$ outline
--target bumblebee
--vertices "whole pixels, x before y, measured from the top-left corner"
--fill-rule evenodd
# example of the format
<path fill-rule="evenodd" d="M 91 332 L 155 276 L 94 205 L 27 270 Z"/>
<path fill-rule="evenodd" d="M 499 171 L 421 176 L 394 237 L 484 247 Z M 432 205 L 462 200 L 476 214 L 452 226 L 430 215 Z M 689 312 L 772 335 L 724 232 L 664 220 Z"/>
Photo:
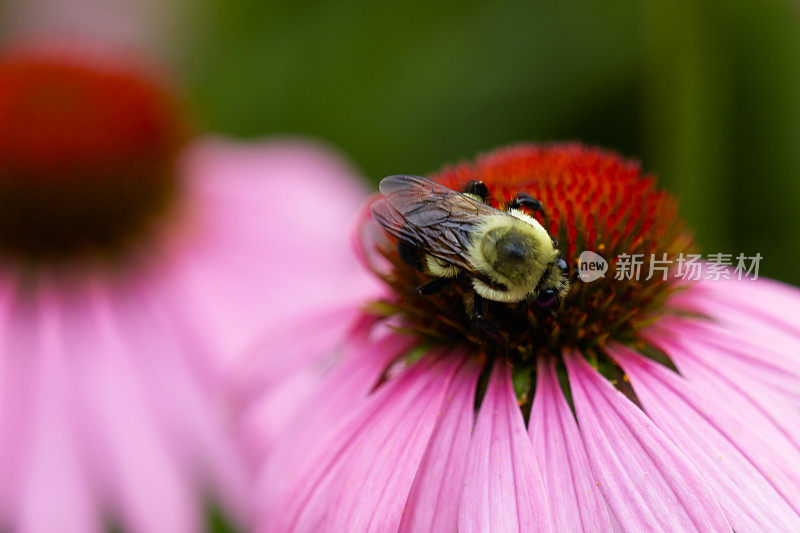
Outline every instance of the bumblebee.
<path fill-rule="evenodd" d="M 462 194 L 423 177 L 403 175 L 388 176 L 380 182 L 380 192 L 385 196 L 371 205 L 372 216 L 388 233 L 397 239 L 400 256 L 407 264 L 435 278 L 418 289 L 423 294 L 436 294 L 460 276 L 467 276 L 476 297 L 469 307 L 478 313 L 480 298 L 508 304 L 525 301 L 555 309 L 569 289 L 568 266 L 561 256 L 556 242 L 536 219 L 524 212 L 522 208 L 541 212 L 541 203 L 526 194 L 520 194 L 505 205 L 502 211 L 487 204 L 490 195 L 486 185 L 479 181 L 470 182 Z"/>

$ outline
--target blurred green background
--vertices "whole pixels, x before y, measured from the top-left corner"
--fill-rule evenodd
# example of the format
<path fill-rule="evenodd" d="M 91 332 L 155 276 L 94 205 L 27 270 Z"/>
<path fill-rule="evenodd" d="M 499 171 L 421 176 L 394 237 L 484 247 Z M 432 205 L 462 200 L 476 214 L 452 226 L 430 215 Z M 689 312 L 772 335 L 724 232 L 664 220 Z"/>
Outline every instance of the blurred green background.
<path fill-rule="evenodd" d="M 285 133 L 309 135 L 322 139 L 346 153 L 362 173 L 373 182 L 390 173 L 425 173 L 503 144 L 526 140 L 579 140 L 607 147 L 641 160 L 645 169 L 659 174 L 663 185 L 678 194 L 704 252 L 762 253 L 761 274 L 800 284 L 800 207 L 800 3 L 770 0 L 580 1 L 497 2 L 459 1 L 366 2 L 356 1 L 173 0 L 169 13 L 159 16 L 159 50 L 177 66 L 203 129 L 244 137 Z"/>

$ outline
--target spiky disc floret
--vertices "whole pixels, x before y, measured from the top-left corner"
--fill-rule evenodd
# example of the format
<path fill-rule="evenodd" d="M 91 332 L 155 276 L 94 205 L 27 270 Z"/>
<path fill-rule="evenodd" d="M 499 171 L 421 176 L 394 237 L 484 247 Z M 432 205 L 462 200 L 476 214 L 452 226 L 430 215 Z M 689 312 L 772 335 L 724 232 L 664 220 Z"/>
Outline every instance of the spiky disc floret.
<path fill-rule="evenodd" d="M 638 330 L 663 312 L 663 301 L 675 284 L 658 272 L 648 279 L 651 256 L 670 259 L 692 247 L 692 240 L 678 216 L 676 203 L 670 195 L 655 188 L 655 178 L 641 174 L 639 165 L 609 152 L 576 144 L 537 145 L 528 144 L 497 150 L 474 161 L 446 168 L 430 177 L 456 191 L 472 180 L 483 180 L 491 194 L 490 204 L 498 208 L 521 192 L 541 200 L 545 214 L 535 216 L 560 243 L 560 248 L 574 278 L 577 272 L 580 253 L 587 250 L 601 255 L 611 265 L 605 277 L 591 282 L 574 281 L 556 316 L 535 304 L 523 303 L 512 305 L 489 302 L 486 319 L 497 327 L 497 333 L 488 338 L 475 330 L 462 302 L 470 286 L 456 284 L 440 295 L 420 295 L 415 288 L 429 280 L 425 275 L 406 265 L 398 256 L 394 242 L 387 241 L 379 247 L 393 268 L 378 273 L 393 290 L 393 296 L 373 307 L 382 313 L 402 316 L 402 327 L 424 337 L 452 344 L 470 344 L 490 357 L 501 356 L 527 366 L 544 352 L 560 354 L 567 348 L 578 348 L 582 353 L 591 354 L 609 339 L 631 342 L 636 340 Z M 622 254 L 643 254 L 640 279 L 616 279 L 616 259 Z"/>
<path fill-rule="evenodd" d="M 175 101 L 167 90 L 128 62 L 79 52 L 38 49 L 10 52 L 0 57 L 0 249 L 6 257 L 37 258 L 116 250 L 144 227 L 154 214 L 162 210 L 174 187 L 174 159 L 185 137 Z"/>

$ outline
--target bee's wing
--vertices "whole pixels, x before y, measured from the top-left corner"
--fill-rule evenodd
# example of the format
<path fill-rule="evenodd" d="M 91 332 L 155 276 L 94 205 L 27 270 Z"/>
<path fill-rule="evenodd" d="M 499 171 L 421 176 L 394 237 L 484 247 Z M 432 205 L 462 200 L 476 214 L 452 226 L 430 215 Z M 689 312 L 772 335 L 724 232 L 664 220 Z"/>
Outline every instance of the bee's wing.
<path fill-rule="evenodd" d="M 373 203 L 371 210 L 374 218 L 388 233 L 456 266 L 470 271 L 474 271 L 465 255 L 470 243 L 470 234 L 485 216 L 503 213 L 491 207 L 427 179 L 414 176 L 390 176 L 380 182 L 380 191 L 386 197 Z"/>

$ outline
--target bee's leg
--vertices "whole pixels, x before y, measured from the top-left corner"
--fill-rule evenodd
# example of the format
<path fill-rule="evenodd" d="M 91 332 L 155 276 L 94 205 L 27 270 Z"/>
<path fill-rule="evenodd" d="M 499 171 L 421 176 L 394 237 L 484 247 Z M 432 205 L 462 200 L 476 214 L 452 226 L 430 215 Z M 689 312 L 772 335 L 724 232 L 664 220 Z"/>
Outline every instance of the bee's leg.
<path fill-rule="evenodd" d="M 541 202 L 526 193 L 518 193 L 516 198 L 509 200 L 506 205 L 506 209 L 518 209 L 521 207 L 527 208 L 535 213 L 537 212 L 544 213 L 544 211 Z"/>
<path fill-rule="evenodd" d="M 454 278 L 445 278 L 437 278 L 433 280 L 418 287 L 417 290 L 421 295 L 434 295 L 441 294 L 445 288 L 453 282 Z"/>
<path fill-rule="evenodd" d="M 464 304 L 465 312 L 468 318 L 472 320 L 474 316 L 475 302 L 475 296 L 476 296 L 474 292 L 470 293 L 464 294 L 463 300 Z"/>
<path fill-rule="evenodd" d="M 483 319 L 484 309 L 484 301 L 482 297 L 473 291 L 471 294 L 471 309 L 470 318 L 474 321 Z"/>
<path fill-rule="evenodd" d="M 490 197 L 490 193 L 487 186 L 481 180 L 472 180 L 464 187 L 463 192 L 466 194 L 483 203 L 487 203 Z"/>
<path fill-rule="evenodd" d="M 485 302 L 483 298 L 476 293 L 472 293 L 472 305 L 466 307 L 471 308 L 470 316 L 473 330 L 477 331 L 481 336 L 495 340 L 500 340 L 500 333 L 496 326 L 484 317 L 485 307 Z"/>
<path fill-rule="evenodd" d="M 579 274 L 577 269 L 570 274 L 570 270 L 569 266 L 565 260 L 560 256 L 557 262 L 557 266 L 565 278 L 569 279 L 570 283 L 576 282 L 579 278 Z"/>

